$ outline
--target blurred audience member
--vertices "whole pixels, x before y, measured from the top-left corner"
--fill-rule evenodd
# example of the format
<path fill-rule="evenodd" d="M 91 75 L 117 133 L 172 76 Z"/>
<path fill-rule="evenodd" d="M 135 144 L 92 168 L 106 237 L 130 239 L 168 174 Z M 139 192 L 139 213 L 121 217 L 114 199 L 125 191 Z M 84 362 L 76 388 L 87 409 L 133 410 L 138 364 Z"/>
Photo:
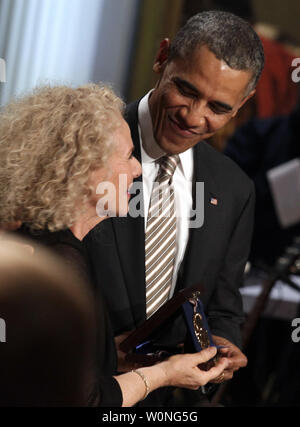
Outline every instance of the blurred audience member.
<path fill-rule="evenodd" d="M 90 357 L 94 352 L 93 331 L 95 327 L 94 322 L 91 297 L 76 275 L 56 258 L 43 250 L 34 256 L 27 250 L 28 242 L 21 240 L 15 241 L 4 238 L 0 243 L 0 317 L 4 320 L 6 327 L 6 335 L 5 342 L 0 343 L 0 406 L 73 406 L 84 405 L 88 398 Z"/>
<path fill-rule="evenodd" d="M 255 27 L 259 34 L 264 47 L 265 57 L 265 66 L 259 82 L 257 86 L 255 99 L 256 103 L 256 116 L 260 118 L 274 117 L 291 113 L 297 104 L 299 95 L 297 85 L 292 79 L 292 72 L 296 68 L 292 66 L 292 62 L 297 55 L 291 52 L 281 43 L 266 37 L 261 34 L 259 30 L 263 31 L 264 26 L 260 25 Z"/>
<path fill-rule="evenodd" d="M 285 247 L 290 244 L 294 236 L 300 234 L 300 224 L 284 229 L 280 226 L 275 209 L 274 204 L 266 174 L 270 169 L 300 156 L 300 110 L 299 106 L 290 115 L 273 118 L 261 119 L 254 119 L 239 129 L 229 140 L 224 153 L 235 161 L 248 175 L 254 182 L 256 190 L 256 204 L 254 232 L 250 260 L 255 261 L 262 261 L 270 265 L 281 255 Z"/>

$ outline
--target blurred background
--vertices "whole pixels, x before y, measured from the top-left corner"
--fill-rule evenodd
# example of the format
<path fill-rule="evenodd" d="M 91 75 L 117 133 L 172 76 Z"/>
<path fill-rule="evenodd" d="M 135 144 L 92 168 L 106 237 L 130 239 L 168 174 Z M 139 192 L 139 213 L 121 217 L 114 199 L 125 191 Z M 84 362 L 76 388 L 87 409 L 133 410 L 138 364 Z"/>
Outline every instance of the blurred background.
<path fill-rule="evenodd" d="M 253 179 L 257 194 L 254 234 L 248 269 L 242 289 L 246 313 L 254 321 L 247 338 L 245 351 L 249 358 L 249 366 L 240 372 L 216 398 L 216 402 L 236 406 L 281 406 L 300 405 L 300 371 L 297 365 L 300 354 L 300 344 L 291 340 L 292 320 L 300 317 L 299 269 L 300 233 L 300 112 L 299 101 L 300 59 L 300 4 L 299 0 L 191 0 L 0 0 L 0 55 L 2 68 L 5 60 L 6 81 L 0 83 L 0 106 L 4 105 L 15 96 L 22 94 L 40 84 L 66 84 L 75 86 L 89 82 L 108 81 L 127 103 L 142 96 L 155 85 L 155 76 L 152 72 L 152 64 L 161 40 L 166 37 L 172 38 L 176 31 L 189 17 L 198 12 L 213 9 L 230 11 L 246 19 L 258 31 L 265 49 L 266 65 L 255 95 L 241 110 L 235 119 L 209 141 L 212 146 L 230 157 Z M 264 287 L 268 290 L 262 306 L 253 313 L 257 299 Z"/>

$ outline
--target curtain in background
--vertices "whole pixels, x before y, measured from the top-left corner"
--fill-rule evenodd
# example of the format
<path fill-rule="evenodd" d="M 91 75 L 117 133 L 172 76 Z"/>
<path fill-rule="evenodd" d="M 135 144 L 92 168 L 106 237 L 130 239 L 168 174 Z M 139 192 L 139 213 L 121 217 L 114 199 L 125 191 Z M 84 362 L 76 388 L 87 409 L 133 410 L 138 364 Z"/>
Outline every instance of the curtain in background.
<path fill-rule="evenodd" d="M 38 85 L 47 83 L 56 84 L 80 85 L 92 81 L 96 82 L 103 80 L 111 82 L 118 92 L 122 93 L 128 66 L 127 58 L 130 52 L 138 0 L 0 0 L 0 57 L 6 61 L 6 83 L 0 83 L 0 105 L 6 104 L 13 96 L 21 94 Z"/>

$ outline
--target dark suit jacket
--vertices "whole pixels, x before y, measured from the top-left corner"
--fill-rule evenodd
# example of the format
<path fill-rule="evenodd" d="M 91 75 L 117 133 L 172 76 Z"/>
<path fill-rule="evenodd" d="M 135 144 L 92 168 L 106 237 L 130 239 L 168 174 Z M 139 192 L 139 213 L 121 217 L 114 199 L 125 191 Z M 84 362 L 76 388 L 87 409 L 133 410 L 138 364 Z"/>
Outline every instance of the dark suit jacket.
<path fill-rule="evenodd" d="M 201 283 L 204 288 L 202 298 L 212 332 L 240 346 L 240 324 L 243 319 L 242 303 L 238 289 L 242 282 L 244 268 L 248 255 L 251 237 L 254 206 L 254 192 L 252 183 L 242 171 L 232 161 L 216 151 L 205 142 L 200 142 L 194 149 L 194 181 L 204 182 L 205 192 L 204 225 L 198 229 L 191 229 L 185 256 L 179 271 L 176 290 Z M 92 262 L 95 285 L 101 287 L 109 310 L 116 335 L 135 328 L 145 320 L 145 281 L 144 218 L 125 217 L 106 220 L 88 234 L 84 241 Z M 141 157 L 138 130 L 138 102 L 128 105 L 126 118 L 130 127 L 135 148 L 134 154 L 139 161 Z M 165 337 L 163 333 L 158 339 L 170 345 L 183 340 L 185 331 L 183 320 L 179 318 L 160 330 L 167 332 Z M 218 199 L 218 204 L 214 205 L 209 202 L 212 197 Z"/>

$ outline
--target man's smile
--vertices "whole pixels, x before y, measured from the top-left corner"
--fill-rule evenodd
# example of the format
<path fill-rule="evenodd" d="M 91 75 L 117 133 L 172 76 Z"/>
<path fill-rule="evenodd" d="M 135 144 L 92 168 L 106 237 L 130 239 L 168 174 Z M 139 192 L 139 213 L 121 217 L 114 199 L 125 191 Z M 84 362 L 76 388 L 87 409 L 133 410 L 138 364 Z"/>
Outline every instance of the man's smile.
<path fill-rule="evenodd" d="M 175 132 L 181 136 L 188 138 L 191 138 L 201 134 L 205 132 L 196 132 L 194 129 L 187 126 L 177 120 L 169 115 L 167 116 L 172 128 Z"/>

